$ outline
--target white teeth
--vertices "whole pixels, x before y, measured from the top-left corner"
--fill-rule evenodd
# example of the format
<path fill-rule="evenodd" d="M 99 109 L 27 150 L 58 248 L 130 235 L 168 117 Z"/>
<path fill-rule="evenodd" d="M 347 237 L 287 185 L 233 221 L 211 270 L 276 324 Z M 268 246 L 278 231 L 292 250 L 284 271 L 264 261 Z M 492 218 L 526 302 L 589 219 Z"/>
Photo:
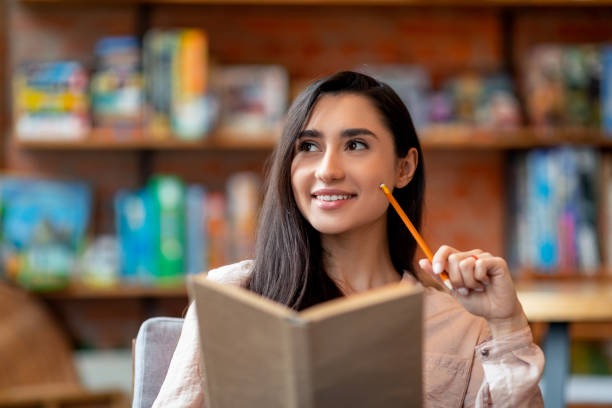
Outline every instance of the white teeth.
<path fill-rule="evenodd" d="M 319 195 L 315 197 L 319 200 L 326 201 L 348 200 L 352 197 L 349 195 Z"/>

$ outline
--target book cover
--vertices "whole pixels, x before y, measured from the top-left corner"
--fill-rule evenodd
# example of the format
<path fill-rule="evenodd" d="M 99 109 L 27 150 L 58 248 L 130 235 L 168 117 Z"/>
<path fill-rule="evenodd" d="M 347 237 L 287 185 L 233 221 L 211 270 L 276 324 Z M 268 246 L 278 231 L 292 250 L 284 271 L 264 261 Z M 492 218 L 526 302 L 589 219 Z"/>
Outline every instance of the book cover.
<path fill-rule="evenodd" d="M 199 324 L 203 360 L 201 365 L 207 407 L 354 407 L 422 407 L 422 290 L 403 282 L 323 303 L 298 312 L 237 286 L 221 284 L 206 278 L 206 273 L 188 279 L 189 294 L 195 301 Z"/>
<path fill-rule="evenodd" d="M 167 138 L 170 133 L 171 126 L 170 124 L 171 116 L 173 72 L 172 67 L 177 47 L 177 37 L 175 32 L 156 29 L 147 32 L 144 38 L 143 67 L 147 110 L 146 120 L 148 129 L 155 138 Z"/>
<path fill-rule="evenodd" d="M 584 45 L 563 46 L 563 78 L 566 96 L 565 103 L 565 114 L 568 124 L 578 126 L 597 126 L 600 122 L 600 108 L 599 104 L 601 65 L 599 49 L 594 45 Z"/>
<path fill-rule="evenodd" d="M 221 141 L 233 142 L 258 141 L 275 141 L 282 121 L 288 107 L 289 83 L 288 73 L 285 67 L 278 65 L 230 65 L 217 67 L 212 73 L 212 80 L 210 84 L 214 84 L 214 91 L 219 99 L 220 107 L 218 129 Z"/>
<path fill-rule="evenodd" d="M 143 78 L 140 72 L 140 47 L 137 39 L 132 36 L 111 36 L 101 38 L 96 44 L 95 48 L 96 66 L 95 71 L 92 75 L 90 89 L 91 107 L 93 123 L 98 128 L 106 130 L 114 138 L 122 138 L 133 137 L 134 133 L 127 131 L 139 128 L 143 124 L 144 92 Z"/>
<path fill-rule="evenodd" d="M 88 87 L 89 77 L 81 63 L 74 61 L 52 61 L 48 62 L 30 61 L 19 65 L 14 75 L 13 81 L 14 89 L 14 115 L 15 131 L 18 138 L 25 140 L 72 140 L 84 137 L 91 128 L 91 119 L 89 113 Z"/>
<path fill-rule="evenodd" d="M 0 222 L 0 274 L 32 290 L 50 290 L 64 287 L 69 283 L 76 265 L 76 261 L 86 236 L 92 205 L 92 194 L 90 186 L 83 181 L 0 175 L 0 205 L 2 212 Z"/>
<path fill-rule="evenodd" d="M 566 97 L 563 70 L 563 46 L 551 44 L 543 44 L 532 48 L 526 57 L 524 71 L 524 90 L 527 116 L 534 126 L 540 128 L 554 127 L 566 123 Z"/>
<path fill-rule="evenodd" d="M 558 213 L 557 208 L 557 185 L 554 181 L 557 174 L 556 164 L 552 149 L 535 149 L 527 153 L 527 195 L 526 200 L 528 215 L 529 237 L 531 241 L 530 266 L 543 273 L 551 273 L 558 265 L 559 254 L 557 228 Z"/>
<path fill-rule="evenodd" d="M 203 31 L 195 29 L 182 29 L 177 32 L 177 49 L 172 64 L 171 129 L 179 139 L 193 140 L 202 139 L 210 130 L 216 116 L 216 108 L 212 98 L 206 98 L 208 83 L 208 38 Z"/>
<path fill-rule="evenodd" d="M 114 200 L 117 234 L 120 251 L 121 279 L 130 282 L 152 283 L 154 277 L 158 275 L 158 266 L 156 259 L 157 223 L 153 203 L 152 193 L 146 189 L 140 189 L 136 191 L 118 190 Z"/>
<path fill-rule="evenodd" d="M 156 260 L 159 274 L 155 278 L 156 284 L 173 284 L 182 280 L 185 269 L 186 236 L 185 229 L 185 186 L 183 181 L 177 176 L 159 174 L 152 177 L 148 182 L 146 188 L 151 192 L 152 196 L 156 230 Z"/>

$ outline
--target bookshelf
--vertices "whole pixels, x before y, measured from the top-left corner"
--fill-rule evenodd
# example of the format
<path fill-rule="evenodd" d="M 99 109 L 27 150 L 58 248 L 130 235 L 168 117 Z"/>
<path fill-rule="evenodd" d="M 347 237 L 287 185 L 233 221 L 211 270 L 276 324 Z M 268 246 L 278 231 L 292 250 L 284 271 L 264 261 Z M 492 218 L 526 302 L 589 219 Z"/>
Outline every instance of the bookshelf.
<path fill-rule="evenodd" d="M 0 32 L 0 53 L 4 44 L 12 63 L 37 55 L 47 58 L 73 58 L 90 64 L 94 41 L 104 35 L 140 34 L 150 27 L 202 27 L 210 36 L 210 52 L 219 63 L 279 63 L 287 68 L 295 88 L 311 78 L 334 70 L 354 67 L 365 61 L 380 63 L 404 62 L 422 64 L 430 71 L 434 85 L 457 72 L 507 70 L 520 83 L 522 57 L 532 45 L 540 43 L 604 43 L 612 39 L 612 0 L 263 0 L 12 0 L 0 3 L 0 19 L 6 12 L 8 36 Z M 510 131 L 438 126 L 423 129 L 420 134 L 424 149 L 428 181 L 424 237 L 434 246 L 450 242 L 461 248 L 480 247 L 502 255 L 505 251 L 505 218 L 509 208 L 506 201 L 505 172 L 509 155 L 534 148 L 559 145 L 592 146 L 608 153 L 612 147 L 612 138 L 599 131 L 575 128 L 545 132 L 527 127 Z M 218 190 L 232 173 L 239 170 L 261 171 L 272 147 L 269 143 L 229 144 L 221 142 L 222 137 L 214 134 L 202 142 L 154 141 L 145 137 L 118 142 L 96 130 L 82 140 L 66 142 L 17 140 L 6 124 L 0 162 L 7 170 L 66 176 L 78 174 L 93 184 L 97 199 L 92 228 L 98 232 L 111 232 L 114 224 L 110 198 L 116 189 L 137 187 L 148 173 L 175 172 L 190 182 L 201 183 Z M 141 310 L 155 311 L 157 300 L 174 299 L 173 313 L 181 313 L 178 303 L 187 301 L 182 290 L 121 287 L 105 291 L 76 288 L 43 297 L 61 312 L 69 305 L 91 302 L 96 311 L 120 299 Z M 66 320 L 79 321 L 82 317 L 63 315 Z M 0 89 L 6 96 L 9 86 Z"/>

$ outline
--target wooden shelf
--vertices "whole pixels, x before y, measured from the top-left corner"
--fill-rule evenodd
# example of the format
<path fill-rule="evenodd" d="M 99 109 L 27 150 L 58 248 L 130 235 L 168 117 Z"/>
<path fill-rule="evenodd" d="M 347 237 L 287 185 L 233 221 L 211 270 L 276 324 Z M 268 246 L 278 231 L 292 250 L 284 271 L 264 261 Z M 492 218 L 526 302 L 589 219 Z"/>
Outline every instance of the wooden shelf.
<path fill-rule="evenodd" d="M 418 131 L 424 148 L 431 149 L 496 149 L 500 150 L 527 149 L 539 147 L 551 147 L 561 145 L 579 145 L 599 147 L 612 147 L 612 135 L 608 135 L 597 129 L 574 128 L 554 129 L 546 129 L 524 128 L 513 130 L 482 129 L 465 126 L 435 126 Z"/>
<path fill-rule="evenodd" d="M 419 7 L 423 6 L 432 7 L 490 7 L 494 6 L 503 7 L 574 7 L 597 6 L 607 6 L 612 5 L 612 0 L 95 0 L 91 1 L 77 0 L 19 0 L 24 4 L 71 4 L 80 3 L 80 5 L 103 4 L 115 4 L 119 5 L 140 4 L 192 5 L 255 5 L 259 6 L 274 5 L 294 6 L 307 5 L 333 6 L 337 5 L 358 6 L 408 6 Z"/>
<path fill-rule="evenodd" d="M 42 298 L 48 300 L 77 299 L 123 299 L 146 298 L 168 298 L 187 297 L 187 292 L 185 284 L 178 284 L 170 286 L 150 286 L 131 284 L 120 284 L 116 286 L 108 287 L 93 287 L 80 284 L 73 284 L 67 288 L 57 291 L 42 292 L 36 293 Z"/>
<path fill-rule="evenodd" d="M 612 320 L 612 279 L 607 280 L 595 281 L 539 281 L 519 282 L 516 286 L 520 301 L 530 322 L 603 322 Z"/>
<path fill-rule="evenodd" d="M 70 140 L 48 136 L 43 140 L 27 139 L 22 139 L 14 134 L 12 139 L 18 147 L 30 150 L 208 150 L 212 151 L 219 150 L 271 150 L 274 144 L 273 137 L 270 133 L 262 133 L 240 138 L 229 134 L 215 134 L 200 140 L 182 140 L 170 134 L 155 138 L 138 131 L 129 132 L 113 135 L 101 130 L 95 130 L 81 138 Z"/>
<path fill-rule="evenodd" d="M 470 149 L 499 150 L 528 149 L 538 147 L 550 147 L 560 145 L 578 145 L 605 148 L 612 148 L 612 135 L 607 135 L 596 129 L 567 128 L 546 130 L 526 128 L 514 130 L 505 130 L 483 129 L 466 126 L 438 125 L 423 129 L 418 132 L 424 149 L 432 150 L 453 149 Z M 31 150 L 198 150 L 221 151 L 244 150 L 272 150 L 274 143 L 271 134 L 261 134 L 248 138 L 226 137 L 220 134 L 214 134 L 202 141 L 190 141 L 180 140 L 169 135 L 163 138 L 155 139 L 142 135 L 128 134 L 115 138 L 108 137 L 99 131 L 95 131 L 79 140 L 21 140 L 14 135 L 13 140 L 21 148 Z"/>

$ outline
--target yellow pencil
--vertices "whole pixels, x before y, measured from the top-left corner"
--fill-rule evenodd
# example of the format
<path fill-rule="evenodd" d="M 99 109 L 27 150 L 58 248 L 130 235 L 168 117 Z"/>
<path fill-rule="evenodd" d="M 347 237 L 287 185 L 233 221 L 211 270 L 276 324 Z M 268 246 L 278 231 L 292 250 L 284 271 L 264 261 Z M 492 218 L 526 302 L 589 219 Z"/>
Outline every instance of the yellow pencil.
<path fill-rule="evenodd" d="M 433 259 L 433 254 L 432 252 L 398 203 L 387 186 L 383 182 L 379 187 L 385 195 L 414 238 L 417 243 L 426 256 L 431 262 Z M 454 289 L 446 271 L 443 271 L 440 276 L 444 284 L 451 290 Z"/>

